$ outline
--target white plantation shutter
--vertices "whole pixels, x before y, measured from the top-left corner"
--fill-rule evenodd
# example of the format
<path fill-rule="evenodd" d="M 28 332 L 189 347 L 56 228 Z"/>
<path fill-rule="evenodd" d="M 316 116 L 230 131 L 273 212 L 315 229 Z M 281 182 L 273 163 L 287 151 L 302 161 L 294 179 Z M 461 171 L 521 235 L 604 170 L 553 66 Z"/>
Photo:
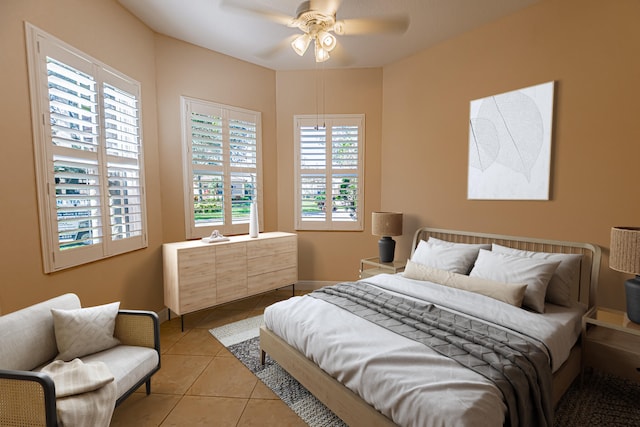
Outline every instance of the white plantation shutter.
<path fill-rule="evenodd" d="M 232 190 L 231 207 L 231 219 L 233 224 L 249 224 L 249 210 L 245 209 L 250 206 L 251 201 L 257 200 L 256 186 L 257 182 L 257 118 L 252 114 L 246 114 L 231 110 L 229 114 L 229 167 Z"/>
<path fill-rule="evenodd" d="M 53 160 L 53 177 L 55 192 L 49 196 L 54 199 L 49 202 L 55 206 L 55 216 L 53 220 L 57 225 L 57 249 L 61 251 L 84 246 L 101 245 L 103 236 L 102 221 L 102 206 L 100 180 L 98 105 L 98 88 L 94 78 L 78 69 L 49 57 L 45 57 L 49 103 L 50 145 L 47 156 Z M 91 64 L 83 62 L 75 65 L 92 67 Z"/>
<path fill-rule="evenodd" d="M 215 229 L 224 234 L 239 234 L 248 232 L 250 206 L 253 201 L 257 201 L 260 212 L 261 174 L 260 146 L 261 142 L 261 113 L 182 96 L 184 166 L 185 182 L 185 213 L 187 238 L 207 237 Z"/>
<path fill-rule="evenodd" d="M 40 220 L 45 272 L 51 272 L 147 246 L 146 233 L 139 100 L 139 84 L 34 27 L 27 24 L 30 78 Z"/>
<path fill-rule="evenodd" d="M 143 210 L 143 197 L 141 169 L 141 158 L 142 150 L 140 137 L 137 87 L 131 87 L 125 90 L 104 82 L 103 88 L 104 114 L 109 201 L 110 231 L 109 235 L 113 245 L 118 245 L 127 239 L 142 236 L 144 231 Z"/>
<path fill-rule="evenodd" d="M 224 162 L 222 127 L 222 115 L 219 109 L 202 109 L 198 111 L 192 111 L 190 119 L 191 137 L 190 141 L 191 165 L 189 176 L 191 183 L 190 193 L 192 201 L 189 206 L 192 216 L 192 223 L 197 227 L 223 224 L 224 182 Z"/>
<path fill-rule="evenodd" d="M 364 152 L 364 115 L 328 115 L 319 120 L 316 116 L 295 116 L 296 184 L 296 230 L 363 230 L 362 206 L 364 206 L 362 181 Z M 321 120 L 322 126 L 317 125 Z"/>

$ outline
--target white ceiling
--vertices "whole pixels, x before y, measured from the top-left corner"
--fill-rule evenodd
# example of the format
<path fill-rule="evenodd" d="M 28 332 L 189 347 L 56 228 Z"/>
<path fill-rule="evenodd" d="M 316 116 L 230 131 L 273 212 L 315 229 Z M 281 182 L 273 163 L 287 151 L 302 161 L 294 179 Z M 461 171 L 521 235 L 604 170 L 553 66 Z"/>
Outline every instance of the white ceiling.
<path fill-rule="evenodd" d="M 294 16 L 301 0 L 119 0 L 117 1 L 156 32 L 252 63 L 276 70 L 292 70 L 315 69 L 312 47 L 301 57 L 295 54 L 289 45 L 290 39 L 301 31 L 228 5 L 243 6 L 276 14 Z M 338 36 L 338 45 L 327 62 L 323 66 L 327 68 L 366 67 L 380 67 L 411 55 L 450 38 L 534 4 L 540 0 L 342 0 L 337 13 L 337 19 L 366 18 L 375 18 L 404 15 L 410 19 L 408 30 L 402 34 L 377 34 Z"/>

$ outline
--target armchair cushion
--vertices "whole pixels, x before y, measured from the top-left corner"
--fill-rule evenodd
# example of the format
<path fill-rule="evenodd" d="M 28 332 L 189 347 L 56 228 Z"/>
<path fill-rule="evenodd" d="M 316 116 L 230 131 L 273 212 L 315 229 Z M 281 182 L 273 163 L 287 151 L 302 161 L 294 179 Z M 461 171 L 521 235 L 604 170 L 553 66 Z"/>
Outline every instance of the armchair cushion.
<path fill-rule="evenodd" d="M 119 345 L 107 350 L 83 357 L 82 360 L 88 363 L 93 362 L 104 362 L 109 368 L 114 377 L 117 388 L 116 396 L 122 396 L 129 390 L 136 386 L 149 372 L 153 372 L 159 364 L 159 353 L 152 348 L 124 345 Z"/>

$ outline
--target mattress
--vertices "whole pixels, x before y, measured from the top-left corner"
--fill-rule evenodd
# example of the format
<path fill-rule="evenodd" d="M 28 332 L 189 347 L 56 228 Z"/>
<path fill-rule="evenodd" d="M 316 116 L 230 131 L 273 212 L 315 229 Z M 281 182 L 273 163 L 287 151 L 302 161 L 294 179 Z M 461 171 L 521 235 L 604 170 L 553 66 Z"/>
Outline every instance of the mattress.
<path fill-rule="evenodd" d="M 310 296 L 301 296 L 280 302 L 266 308 L 264 316 L 266 327 L 282 338 L 329 374 L 356 393 L 368 403 L 397 424 L 405 426 L 442 426 L 503 425 L 507 409 L 500 391 L 490 380 L 417 342 L 375 325 L 334 305 Z M 393 275 L 383 274 L 366 279 L 367 283 L 390 293 L 433 303 L 440 307 L 471 316 L 519 333 L 539 342 L 549 355 L 551 371 L 557 370 L 567 358 L 580 333 L 580 321 L 585 308 L 577 304 L 568 308 L 547 304 L 544 314 L 535 313 L 477 294 L 422 281 L 408 279 L 399 274 Z"/>

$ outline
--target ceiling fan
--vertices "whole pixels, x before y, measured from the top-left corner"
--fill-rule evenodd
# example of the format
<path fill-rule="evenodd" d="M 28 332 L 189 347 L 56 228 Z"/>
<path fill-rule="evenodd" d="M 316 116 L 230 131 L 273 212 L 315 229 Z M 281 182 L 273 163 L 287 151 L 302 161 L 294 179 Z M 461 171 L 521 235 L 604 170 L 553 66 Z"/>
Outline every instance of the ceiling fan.
<path fill-rule="evenodd" d="M 231 1 L 224 1 L 223 5 L 266 18 L 292 28 L 297 28 L 303 32 L 291 41 L 291 47 L 298 55 L 303 56 L 312 42 L 314 43 L 315 62 L 326 62 L 330 57 L 330 53 L 337 45 L 336 35 L 354 35 L 378 33 L 404 33 L 409 25 L 409 16 L 398 16 L 378 18 L 336 19 L 341 0 L 310 0 L 302 2 L 298 7 L 294 17 L 271 11 L 258 9 L 248 6 L 241 5 Z"/>

